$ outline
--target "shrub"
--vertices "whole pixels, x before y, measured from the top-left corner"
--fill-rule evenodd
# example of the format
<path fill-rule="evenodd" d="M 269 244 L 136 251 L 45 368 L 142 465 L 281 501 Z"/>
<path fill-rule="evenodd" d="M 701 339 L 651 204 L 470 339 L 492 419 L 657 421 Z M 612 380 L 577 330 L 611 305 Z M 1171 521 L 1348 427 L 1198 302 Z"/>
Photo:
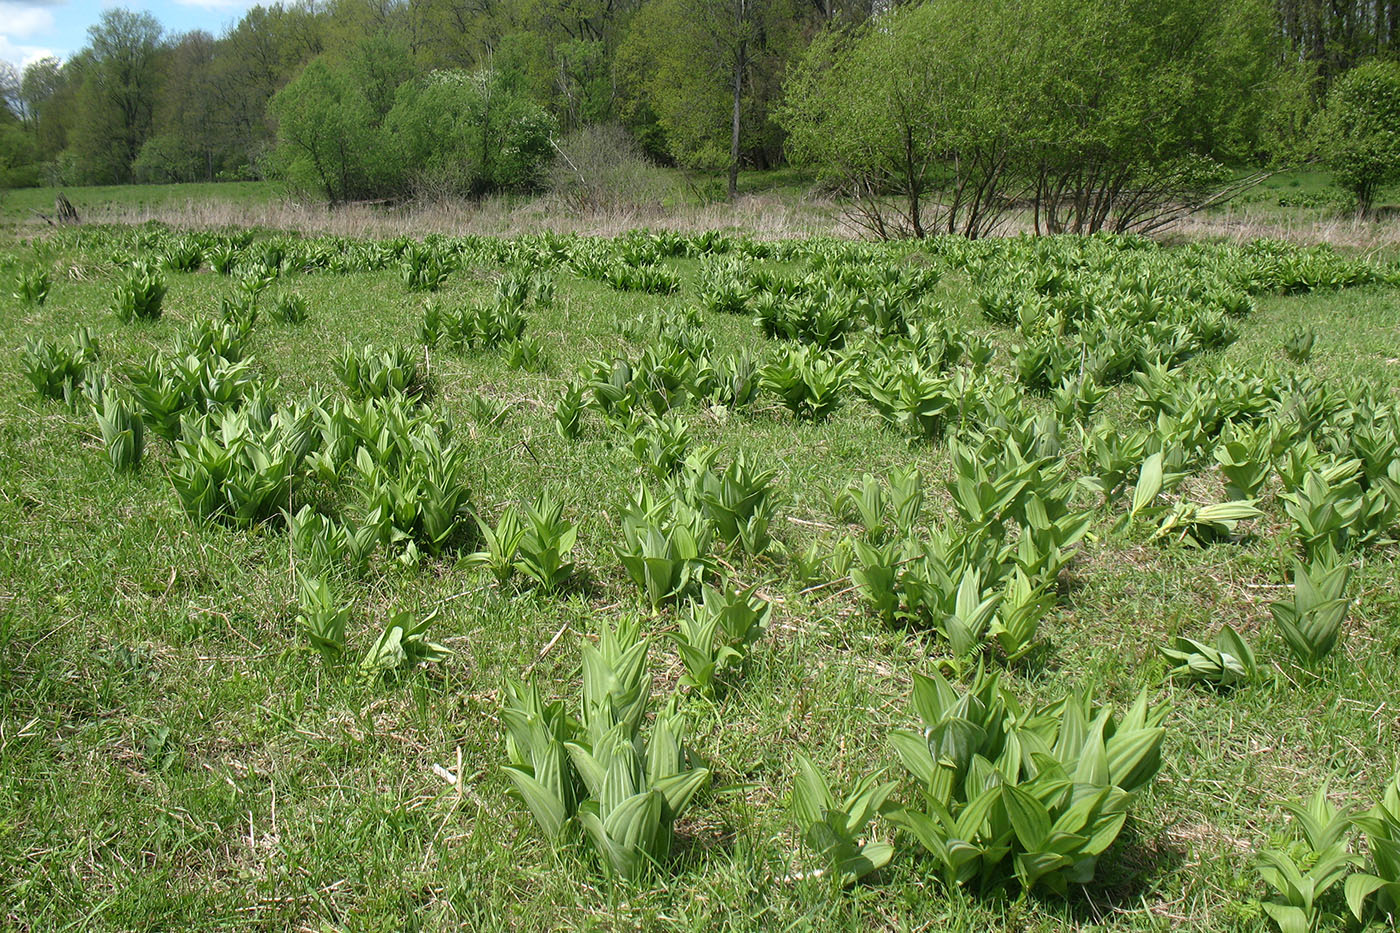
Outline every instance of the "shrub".
<path fill-rule="evenodd" d="M 581 129 L 560 140 L 558 151 L 547 173 L 547 184 L 550 194 L 575 212 L 604 212 L 631 211 L 659 205 L 677 195 L 667 174 L 648 160 L 624 128 L 615 124 L 598 124 Z"/>
<path fill-rule="evenodd" d="M 1400 62 L 1372 61 L 1361 65 L 1337 79 L 1330 92 L 1326 108 L 1319 120 L 1320 149 L 1332 168 L 1337 182 L 1355 197 L 1358 212 L 1364 216 L 1369 214 L 1376 194 L 1381 187 L 1400 178 L 1400 98 Z"/>

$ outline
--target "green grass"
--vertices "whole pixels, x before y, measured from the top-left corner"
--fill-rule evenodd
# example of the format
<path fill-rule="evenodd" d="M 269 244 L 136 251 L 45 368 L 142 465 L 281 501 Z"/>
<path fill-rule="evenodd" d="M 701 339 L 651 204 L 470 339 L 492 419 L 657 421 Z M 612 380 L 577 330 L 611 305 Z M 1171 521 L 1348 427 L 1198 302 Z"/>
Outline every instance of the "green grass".
<path fill-rule="evenodd" d="M 120 325 L 105 309 L 118 272 L 96 247 L 45 256 L 63 275 L 40 309 L 4 297 L 0 339 L 0 775 L 0 906 L 7 926 L 32 930 L 298 929 L 1077 930 L 1262 930 L 1253 853 L 1287 825 L 1281 806 L 1331 777 L 1335 797 L 1369 805 L 1400 759 L 1394 704 L 1400 621 L 1394 549 L 1371 551 L 1361 564 L 1345 643 L 1316 676 L 1293 666 L 1267 619 L 1291 547 L 1276 533 L 1198 551 L 1109 536 L 1107 517 L 1069 572 L 1068 593 L 1044 628 L 1051 644 L 1043 662 L 1007 674 L 1018 695 L 1043 701 L 1084 686 L 1120 704 L 1144 688 L 1173 702 L 1162 771 L 1090 888 L 1069 897 L 978 898 L 941 886 L 907 841 L 888 869 L 850 890 L 815 877 L 784 811 L 798 750 L 821 763 L 843 788 L 874 767 L 894 764 L 884 736 L 914 721 L 906 706 L 912 675 L 944 664 L 946 649 L 929 636 L 880 624 L 840 584 L 802 593 L 778 561 L 736 560 L 736 574 L 775 601 L 773 630 L 755 646 L 747 677 L 717 703 L 698 702 L 692 743 L 715 771 L 714 785 L 680 827 L 676 859 L 659 879 L 633 887 L 610 884 L 579 851 L 553 852 L 508 790 L 499 717 L 502 678 L 532 672 L 551 695 L 574 696 L 580 637 L 638 602 L 611 548 L 639 467 L 595 417 L 581 441 L 556 436 L 549 411 L 562 385 L 587 358 L 636 351 L 617 326 L 651 307 L 682 308 L 693 300 L 694 261 L 672 262 L 688 283 L 678 296 L 657 300 L 556 273 L 556 308 L 528 325 L 555 362 L 551 374 L 510 372 L 498 353 L 430 355 L 435 409 L 454 418 L 475 452 L 473 501 L 487 515 L 551 489 L 581 529 L 575 555 L 585 584 L 553 598 L 501 589 L 449 558 L 409 569 L 385 562 L 354 593 L 351 653 L 363 652 L 390 608 L 439 609 L 432 636 L 455 652 L 450 660 L 377 685 L 325 668 L 295 628 L 296 600 L 285 531 L 195 524 L 185 517 L 165 475 L 169 446 L 149 437 L 149 461 L 133 476 L 112 473 L 91 419 L 35 397 L 18 373 L 18 350 L 29 336 L 63 340 L 79 325 L 93 326 L 114 368 L 171 344 L 186 323 L 215 314 L 234 282 L 208 272 L 170 275 L 165 316 L 151 325 Z M 949 464 L 942 446 L 909 446 L 853 402 L 822 424 L 796 424 L 768 399 L 749 417 L 685 410 L 698 441 L 745 449 L 778 469 L 781 538 L 796 551 L 823 530 L 847 532 L 831 511 L 833 496 L 859 475 L 917 463 L 927 474 L 935 512 Z M 335 387 L 330 362 L 347 345 L 413 343 L 422 303 L 391 272 L 292 277 L 313 311 L 298 328 L 260 320 L 251 340 L 259 371 L 290 397 Z M 1221 358 L 1192 361 L 1248 373 L 1281 359 L 1283 334 L 1301 323 L 1318 328 L 1318 347 L 1304 370 L 1329 381 L 1400 384 L 1400 290 L 1370 287 L 1265 300 Z M 1272 675 L 1227 696 L 1167 684 L 1155 647 L 1177 632 L 1207 638 L 1225 621 L 1247 633 Z M 965 276 L 951 269 L 937 295 L 957 326 L 993 338 L 1004 365 L 1009 337 L 980 318 Z M 751 348 L 762 340 L 745 317 L 706 317 L 721 349 Z M 458 271 L 442 293 L 446 302 L 489 295 L 498 268 Z M 512 404 L 501 427 L 483 431 L 467 414 L 473 392 Z M 662 693 L 681 671 L 670 646 L 658 640 L 651 661 Z M 1127 420 L 1131 388 L 1118 388 L 1107 406 Z M 433 771 L 460 766 L 461 792 Z"/>
<path fill-rule="evenodd" d="M 53 217 L 56 195 L 64 194 L 83 218 L 92 212 L 158 210 L 179 207 L 189 202 L 220 202 L 251 204 L 271 202 L 284 196 L 285 188 L 280 182 L 220 182 L 137 185 L 44 187 L 9 189 L 0 200 L 0 222 L 34 222 L 36 212 Z"/>
<path fill-rule="evenodd" d="M 1339 217 L 1350 217 L 1354 211 L 1354 203 L 1350 195 L 1335 183 L 1331 172 L 1319 166 L 1308 166 L 1279 172 L 1270 176 L 1225 204 L 1211 209 L 1208 214 L 1248 211 L 1263 219 L 1285 222 L 1298 222 Z M 1374 210 L 1378 216 L 1391 218 L 1400 207 L 1400 189 L 1392 187 L 1380 191 L 1375 200 Z"/>

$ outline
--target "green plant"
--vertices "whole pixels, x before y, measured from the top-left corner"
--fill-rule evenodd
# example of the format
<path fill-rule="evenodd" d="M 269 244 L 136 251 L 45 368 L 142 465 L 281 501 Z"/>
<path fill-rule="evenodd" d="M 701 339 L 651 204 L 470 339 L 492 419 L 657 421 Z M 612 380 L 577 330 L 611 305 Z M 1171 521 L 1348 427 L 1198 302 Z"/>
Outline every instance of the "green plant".
<path fill-rule="evenodd" d="M 528 337 L 522 337 L 513 340 L 506 344 L 505 361 L 508 369 L 537 373 L 550 369 L 550 359 L 544 348 L 538 341 Z"/>
<path fill-rule="evenodd" d="M 1392 918 L 1400 913 L 1400 773 L 1386 785 L 1382 800 L 1366 813 L 1354 818 L 1352 822 L 1366 834 L 1369 863 L 1346 879 L 1344 890 L 1348 905 L 1358 920 L 1365 920 L 1365 902 L 1375 894 L 1377 907 Z"/>
<path fill-rule="evenodd" d="M 1359 485 L 1352 477 L 1359 462 L 1349 461 L 1351 468 L 1346 479 L 1331 482 L 1324 473 L 1310 470 L 1304 476 L 1301 487 L 1283 493 L 1281 497 L 1286 511 L 1293 520 L 1296 534 L 1310 558 L 1330 550 L 1344 551 L 1355 539 L 1365 536 L 1366 530 L 1360 521 L 1364 516 L 1365 498 Z"/>
<path fill-rule="evenodd" d="M 686 670 L 681 683 L 707 693 L 713 692 L 717 681 L 727 672 L 737 671 L 745 662 L 749 647 L 766 629 L 771 607 L 767 601 L 755 596 L 755 589 L 715 588 L 705 586 L 702 602 L 690 601 L 687 611 L 679 616 L 677 631 L 672 635 Z"/>
<path fill-rule="evenodd" d="M 299 294 L 287 292 L 279 296 L 274 304 L 270 313 L 274 320 L 287 324 L 302 324 L 309 318 L 309 305 L 306 299 Z"/>
<path fill-rule="evenodd" d="M 479 515 L 474 516 L 483 542 L 487 549 L 470 555 L 469 564 L 487 567 L 501 586 L 508 582 L 515 568 L 521 540 L 525 533 L 525 525 L 519 510 L 511 503 L 503 509 L 494 529 Z"/>
<path fill-rule="evenodd" d="M 240 255 L 239 250 L 230 243 L 212 245 L 206 252 L 205 255 L 211 268 L 218 274 L 226 276 L 231 275 L 237 265 Z"/>
<path fill-rule="evenodd" d="M 1286 804 L 1293 816 L 1295 826 L 1302 831 L 1302 839 L 1286 848 L 1269 848 L 1260 853 L 1259 874 L 1276 896 L 1262 905 L 1283 933 L 1308 933 L 1315 928 L 1321 915 L 1318 900 L 1333 886 L 1342 880 L 1359 859 L 1347 850 L 1346 837 L 1352 822 L 1345 811 L 1340 811 L 1327 800 L 1325 783 L 1307 802 Z"/>
<path fill-rule="evenodd" d="M 420 665 L 446 660 L 452 654 L 449 650 L 427 639 L 428 626 L 436 615 L 435 611 L 418 620 L 412 612 L 400 610 L 391 614 L 385 623 L 383 630 L 362 659 L 359 666 L 363 675 L 388 677 Z"/>
<path fill-rule="evenodd" d="M 989 633 L 996 641 L 1007 661 L 1013 663 L 1025 657 L 1036 647 L 1039 624 L 1055 604 L 1057 597 L 1050 591 L 1051 579 L 1050 575 L 1037 586 L 1022 567 L 1018 567 L 1007 584 L 995 616 L 990 623 Z"/>
<path fill-rule="evenodd" d="M 545 593 L 552 592 L 566 582 L 573 572 L 574 564 L 568 557 L 573 548 L 577 534 L 577 526 L 563 518 L 563 505 L 545 492 L 526 511 L 517 543 L 515 567 L 523 574 L 536 582 Z"/>
<path fill-rule="evenodd" d="M 1223 626 L 1211 645 L 1183 636 L 1173 637 L 1171 648 L 1159 647 L 1160 654 L 1177 665 L 1168 672 L 1172 677 L 1190 681 L 1200 681 L 1221 689 L 1227 689 L 1243 683 L 1255 681 L 1260 674 L 1253 651 L 1239 633 L 1228 624 Z"/>
<path fill-rule="evenodd" d="M 668 600 L 680 597 L 701 581 L 709 565 L 705 554 L 710 538 L 709 529 L 703 518 L 668 495 L 657 498 L 644 489 L 631 503 L 622 518 L 623 542 L 615 549 L 629 577 L 640 587 L 648 604 L 655 609 Z"/>
<path fill-rule="evenodd" d="M 325 664 L 329 666 L 339 661 L 345 652 L 346 644 L 346 626 L 350 612 L 350 605 L 339 603 L 329 582 L 322 576 L 301 576 L 299 582 L 299 613 L 297 619 L 298 627 L 303 631 L 311 645 L 321 656 Z"/>
<path fill-rule="evenodd" d="M 741 449 L 724 469 L 716 469 L 717 449 L 707 448 L 692 453 L 681 466 L 677 487 L 682 497 L 706 519 L 721 540 L 740 546 L 748 553 L 758 555 L 766 551 L 771 541 L 769 527 L 775 509 L 771 485 L 776 470 L 759 468 Z"/>
<path fill-rule="evenodd" d="M 1315 328 L 1297 328 L 1289 333 L 1286 337 L 1283 345 L 1285 353 L 1292 362 L 1299 364 L 1307 362 L 1311 356 L 1317 336 Z"/>
<path fill-rule="evenodd" d="M 101 357 L 98 345 L 89 328 L 80 328 L 71 338 L 71 348 L 65 348 L 45 340 L 28 338 L 21 356 L 21 367 L 26 378 L 41 397 L 64 401 L 70 408 L 75 407 L 83 385 L 95 371 L 93 365 Z"/>
<path fill-rule="evenodd" d="M 182 422 L 187 416 L 202 415 L 239 404 L 256 390 L 251 358 L 232 362 L 217 356 L 197 356 L 192 354 L 165 358 L 154 356 L 128 370 L 131 395 L 141 408 L 146 427 L 154 434 L 174 443 L 183 436 Z"/>
<path fill-rule="evenodd" d="M 653 479 L 668 480 L 680 471 L 690 452 L 690 433 L 687 423 L 681 418 L 670 415 L 656 417 L 645 414 L 634 416 L 631 443 L 631 452 Z"/>
<path fill-rule="evenodd" d="M 356 399 L 384 398 L 394 394 L 400 394 L 415 398 L 425 395 L 427 387 L 426 380 L 420 377 L 416 361 L 410 350 L 400 347 L 380 352 L 370 345 L 357 351 L 347 347 L 334 362 L 333 368 L 337 377 Z"/>
<path fill-rule="evenodd" d="M 406 287 L 411 291 L 436 291 L 446 282 L 451 270 L 448 259 L 438 250 L 425 244 L 412 244 L 404 253 L 400 268 L 400 277 Z"/>
<path fill-rule="evenodd" d="M 861 383 L 862 392 L 870 403 L 885 420 L 913 437 L 937 440 L 943 436 L 951 416 L 957 411 L 958 401 L 949 379 L 925 368 L 915 360 L 909 360 L 876 375 L 868 375 Z"/>
<path fill-rule="evenodd" d="M 1270 426 L 1251 434 L 1237 430 L 1231 425 L 1227 425 L 1213 454 L 1225 481 L 1227 497 L 1236 500 L 1251 500 L 1257 498 L 1273 471 L 1272 447 L 1277 431 Z"/>
<path fill-rule="evenodd" d="M 155 265 L 138 265 L 134 267 L 115 291 L 112 301 L 113 313 L 122 321 L 128 323 L 139 320 L 150 321 L 160 317 L 167 288 L 166 281 Z"/>
<path fill-rule="evenodd" d="M 207 415 L 183 419 L 181 438 L 174 443 L 176 459 L 170 470 L 170 479 L 188 515 L 199 520 L 224 519 L 243 526 L 259 523 L 284 512 L 298 477 L 298 469 L 314 441 L 312 415 L 308 410 L 285 409 L 274 412 L 261 412 L 251 405 L 238 410 L 222 409 Z"/>
<path fill-rule="evenodd" d="M 891 844 L 869 840 L 869 827 L 897 785 L 893 782 L 877 784 L 879 773 L 863 776 L 845 797 L 838 800 L 819 768 L 803 754 L 796 756 L 798 772 L 791 798 L 791 808 L 805 843 L 826 862 L 845 887 L 890 863 L 895 852 Z"/>
<path fill-rule="evenodd" d="M 30 305 L 43 306 L 52 288 L 52 279 L 48 269 L 40 265 L 21 269 L 16 275 L 13 296 L 18 300 Z"/>
<path fill-rule="evenodd" d="M 553 412 L 553 416 L 556 430 L 560 436 L 566 439 L 575 439 L 581 434 L 582 424 L 581 417 L 586 406 L 585 387 L 578 383 L 571 383 L 563 391 L 556 402 Z"/>
<path fill-rule="evenodd" d="M 1045 706 L 1026 708 L 1002 688 L 999 676 L 980 670 L 966 693 L 960 694 L 941 677 L 916 675 L 911 706 L 921 722 L 918 729 L 895 730 L 890 739 L 896 754 L 920 787 L 916 803 L 891 810 L 889 819 L 913 835 L 933 857 L 946 883 L 986 890 L 1017 882 L 1025 892 L 1038 886 L 1063 895 L 1069 883 L 1086 884 L 1093 879 L 1098 860 L 1119 835 L 1135 796 L 1158 772 L 1167 706 L 1149 704 L 1145 691 L 1121 717 L 1094 705 L 1087 695 L 1071 695 Z"/>
<path fill-rule="evenodd" d="M 1177 542 L 1199 547 L 1235 534 L 1239 522 L 1260 517 L 1263 513 L 1255 506 L 1252 500 L 1219 503 L 1203 506 L 1183 500 L 1177 503 L 1163 519 L 1155 535 L 1159 538 L 1175 537 Z"/>
<path fill-rule="evenodd" d="M 559 843 L 570 836 L 576 823 L 608 874 L 631 881 L 663 863 L 670 851 L 675 820 L 709 779 L 709 769 L 697 765 L 683 743 L 688 721 L 671 705 L 656 715 L 647 734 L 643 730 L 651 681 L 645 670 L 649 641 L 641 637 L 637 623 L 624 621 L 614 628 L 604 624 L 597 643 L 583 641 L 583 687 L 579 719 L 569 716 L 560 704 L 542 702 L 536 688 L 507 684 L 507 705 L 502 717 L 507 729 L 508 775 L 548 838 Z"/>
<path fill-rule="evenodd" d="M 330 572 L 342 566 L 356 572 L 364 569 L 378 541 L 378 529 L 370 525 L 355 527 L 316 512 L 311 505 L 304 505 L 295 513 L 285 513 L 293 555 L 296 561 L 314 576 Z"/>
<path fill-rule="evenodd" d="M 469 451 L 450 437 L 447 425 L 420 422 L 377 454 L 363 445 L 355 453 L 355 481 L 359 494 L 359 507 L 365 524 L 378 529 L 380 540 L 401 549 L 404 560 L 414 561 L 420 545 L 435 555 L 457 545 L 466 536 L 471 494 L 466 476 Z"/>
<path fill-rule="evenodd" d="M 840 361 L 832 361 L 810 346 L 802 345 L 790 348 L 760 370 L 760 381 L 763 388 L 777 395 L 794 417 L 803 420 L 822 420 L 839 406 L 841 391 L 845 384 L 848 364 Z"/>
<path fill-rule="evenodd" d="M 107 392 L 100 407 L 95 407 L 94 412 L 110 462 L 115 470 L 134 470 L 140 465 L 144 447 L 144 424 L 139 413 L 135 411 L 127 400 Z"/>
<path fill-rule="evenodd" d="M 1292 601 L 1276 601 L 1270 604 L 1269 609 L 1290 651 L 1301 664 L 1315 666 L 1333 650 L 1341 634 L 1341 626 L 1350 605 L 1345 593 L 1350 576 L 1350 567 L 1333 555 L 1327 558 L 1320 558 L 1308 567 L 1294 559 L 1293 596 Z"/>

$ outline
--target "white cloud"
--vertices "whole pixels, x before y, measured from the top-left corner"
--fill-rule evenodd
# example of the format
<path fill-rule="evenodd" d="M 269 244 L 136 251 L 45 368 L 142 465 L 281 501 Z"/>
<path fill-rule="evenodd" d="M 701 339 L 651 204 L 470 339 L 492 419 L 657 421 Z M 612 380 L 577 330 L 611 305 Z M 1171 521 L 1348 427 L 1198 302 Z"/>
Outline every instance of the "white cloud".
<path fill-rule="evenodd" d="M 23 44 L 15 44 L 8 35 L 0 34 L 0 60 L 12 63 L 20 70 L 35 61 L 55 53 L 50 48 Z"/>
<path fill-rule="evenodd" d="M 246 10 L 262 0 L 173 0 L 177 5 L 191 7 L 195 7 L 215 11 L 221 11 Z"/>
<path fill-rule="evenodd" d="M 0 2 L 0 27 L 6 37 L 18 37 L 23 38 L 52 30 L 56 24 L 53 13 L 42 4 L 37 4 Z"/>

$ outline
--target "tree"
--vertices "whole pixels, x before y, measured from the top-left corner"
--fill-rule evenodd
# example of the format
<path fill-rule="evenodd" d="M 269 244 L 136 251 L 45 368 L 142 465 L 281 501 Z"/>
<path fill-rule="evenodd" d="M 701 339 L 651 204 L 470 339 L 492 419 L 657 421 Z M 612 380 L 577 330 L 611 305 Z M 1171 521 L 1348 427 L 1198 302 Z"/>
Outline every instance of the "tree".
<path fill-rule="evenodd" d="M 815 42 L 789 78 L 779 118 L 788 131 L 791 155 L 816 167 L 829 182 L 843 186 L 853 199 L 855 219 L 881 237 L 947 232 L 979 237 L 995 230 L 1025 180 L 1015 173 L 1018 135 L 1028 116 L 1027 17 L 1018 14 L 1016 0 L 948 0 L 892 11 L 852 33 L 832 32 Z"/>
<path fill-rule="evenodd" d="M 134 166 L 134 173 L 141 181 L 211 181 L 223 166 L 230 147 L 219 113 L 219 99 L 213 83 L 213 65 L 216 43 L 212 36 L 202 31 L 193 31 L 180 37 L 170 47 L 151 134 L 144 144 Z"/>
<path fill-rule="evenodd" d="M 627 113 L 634 127 L 651 117 L 659 124 L 669 156 L 686 165 L 727 168 L 729 197 L 736 196 L 738 171 L 746 153 L 766 161 L 780 152 L 780 140 L 772 116 L 787 59 L 800 44 L 802 16 L 789 0 L 657 0 L 643 8 L 620 52 L 616 67 L 628 93 Z"/>
<path fill-rule="evenodd" d="M 365 92 L 352 81 L 349 68 L 333 66 L 324 56 L 314 59 L 301 74 L 273 96 L 268 108 L 277 124 L 277 141 L 273 159 L 276 169 L 295 186 L 318 193 L 333 204 L 367 197 L 373 193 L 371 177 L 376 173 L 370 163 L 378 141 L 378 122 Z"/>
<path fill-rule="evenodd" d="M 385 121 L 385 146 L 397 153 L 395 165 L 410 167 L 396 179 L 384 178 L 384 187 L 410 188 L 427 194 L 476 195 L 495 190 L 519 190 L 536 186 L 553 153 L 550 138 L 557 125 L 545 110 L 516 92 L 495 72 L 438 71 L 400 86 L 395 103 Z"/>
<path fill-rule="evenodd" d="M 150 14 L 135 14 L 123 9 L 105 9 L 98 23 L 88 29 L 89 44 L 86 67 L 77 103 L 78 119 L 74 122 L 71 140 L 85 175 L 95 181 L 131 182 L 134 163 L 151 130 L 159 84 L 162 28 Z"/>
<path fill-rule="evenodd" d="M 1261 0 L 1224 4 L 1209 0 L 941 0 L 883 14 L 863 30 L 818 41 L 790 76 L 781 120 L 790 133 L 790 151 L 851 191 L 859 219 L 880 235 L 921 235 L 936 230 L 979 236 L 992 232 L 1016 206 L 1029 203 L 1037 231 L 1150 230 L 1218 193 L 1225 162 L 1253 158 L 1278 63 L 1269 43 L 1272 16 Z"/>
<path fill-rule="evenodd" d="M 52 56 L 46 56 L 35 61 L 26 66 L 21 76 L 19 100 L 19 116 L 28 126 L 39 123 L 42 108 L 53 96 L 62 84 L 59 60 Z"/>
<path fill-rule="evenodd" d="M 1326 109 L 1319 119 L 1320 149 L 1340 184 L 1355 196 L 1358 213 L 1365 217 L 1371 213 L 1375 196 L 1382 186 L 1400 180 L 1400 63 L 1375 61 L 1358 66 L 1333 83 Z"/>

